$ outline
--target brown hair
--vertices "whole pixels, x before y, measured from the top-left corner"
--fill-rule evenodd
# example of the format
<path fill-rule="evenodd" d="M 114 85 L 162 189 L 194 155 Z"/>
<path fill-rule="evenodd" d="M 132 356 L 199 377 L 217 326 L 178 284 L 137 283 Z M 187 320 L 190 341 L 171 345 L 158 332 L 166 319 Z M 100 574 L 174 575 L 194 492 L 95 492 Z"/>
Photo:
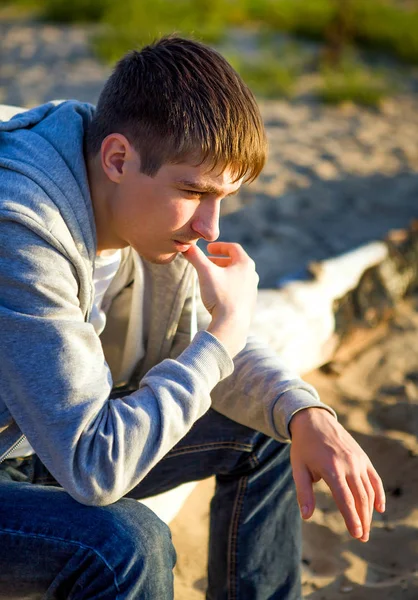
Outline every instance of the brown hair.
<path fill-rule="evenodd" d="M 169 35 L 139 51 L 131 51 L 119 61 L 103 89 L 99 98 L 95 115 L 86 133 L 86 150 L 89 155 L 97 154 L 105 137 L 112 133 L 123 133 L 141 157 L 141 171 L 153 177 L 164 163 L 178 163 L 194 157 L 199 165 L 207 160 L 212 167 L 230 168 L 236 180 L 244 176 L 246 181 L 252 181 L 257 177 L 265 164 L 267 148 L 265 132 L 260 112 L 253 94 L 227 61 L 216 51 L 198 42 Z"/>

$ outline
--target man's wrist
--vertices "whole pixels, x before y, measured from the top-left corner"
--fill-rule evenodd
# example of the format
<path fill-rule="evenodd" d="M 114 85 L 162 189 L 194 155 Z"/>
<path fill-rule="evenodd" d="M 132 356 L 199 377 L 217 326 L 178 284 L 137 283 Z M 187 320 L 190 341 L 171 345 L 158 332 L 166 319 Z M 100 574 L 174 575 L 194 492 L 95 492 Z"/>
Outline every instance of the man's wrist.
<path fill-rule="evenodd" d="M 301 426 L 303 426 L 308 423 L 312 423 L 318 410 L 324 411 L 326 413 L 332 418 L 335 418 L 331 413 L 326 407 L 318 406 L 309 406 L 311 407 L 306 407 L 299 410 L 291 417 L 288 427 L 291 437 L 293 437 L 296 429 Z"/>
<path fill-rule="evenodd" d="M 235 332 L 240 331 L 239 325 L 232 319 L 228 319 L 213 319 L 207 328 L 207 331 L 217 338 L 225 347 L 232 358 L 245 346 L 245 338 L 242 339 L 241 331 L 238 337 Z"/>

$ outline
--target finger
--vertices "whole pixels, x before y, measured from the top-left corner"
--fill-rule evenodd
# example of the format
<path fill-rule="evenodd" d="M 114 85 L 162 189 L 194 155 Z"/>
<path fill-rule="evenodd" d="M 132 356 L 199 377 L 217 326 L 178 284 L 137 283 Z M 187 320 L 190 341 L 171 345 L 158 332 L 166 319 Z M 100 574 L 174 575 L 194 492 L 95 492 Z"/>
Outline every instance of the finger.
<path fill-rule="evenodd" d="M 211 267 L 211 262 L 204 253 L 196 244 L 192 244 L 187 251 L 182 253 L 185 258 L 194 266 L 198 273 L 202 271 L 203 269 L 207 269 Z"/>
<path fill-rule="evenodd" d="M 231 258 L 229 257 L 218 257 L 208 256 L 208 259 L 214 264 L 220 267 L 226 267 L 232 264 L 231 262 Z"/>
<path fill-rule="evenodd" d="M 353 476 L 347 476 L 347 482 L 354 498 L 356 510 L 362 525 L 362 535 L 358 538 L 362 541 L 367 541 L 369 538 L 370 524 L 370 520 L 369 499 L 361 478 L 357 475 Z"/>
<path fill-rule="evenodd" d="M 308 520 L 312 515 L 315 508 L 315 497 L 313 491 L 313 483 L 311 475 L 308 469 L 304 467 L 299 468 L 293 465 L 293 476 L 295 483 L 298 503 L 300 508 L 300 512 L 303 519 Z"/>
<path fill-rule="evenodd" d="M 367 475 L 367 474 L 362 477 L 362 482 L 365 490 L 368 497 L 369 515 L 369 532 L 372 525 L 375 497 L 375 493 L 373 488 Z M 365 539 L 360 541 L 366 541 Z"/>
<path fill-rule="evenodd" d="M 374 467 L 370 464 L 368 472 L 369 479 L 374 490 L 375 496 L 375 507 L 378 512 L 382 513 L 385 511 L 386 501 L 385 493 L 382 480 L 376 471 Z"/>
<path fill-rule="evenodd" d="M 324 479 L 330 489 L 334 499 L 344 519 L 347 529 L 352 537 L 359 538 L 363 535 L 363 530 L 361 522 L 357 513 L 355 502 L 351 491 L 345 479 L 346 478 L 338 478 L 335 474 L 331 473 L 323 476 Z"/>
<path fill-rule="evenodd" d="M 240 260 L 245 257 L 248 258 L 248 256 L 240 244 L 235 243 L 221 242 L 212 242 L 207 245 L 207 250 L 212 254 L 222 254 L 234 260 Z"/>

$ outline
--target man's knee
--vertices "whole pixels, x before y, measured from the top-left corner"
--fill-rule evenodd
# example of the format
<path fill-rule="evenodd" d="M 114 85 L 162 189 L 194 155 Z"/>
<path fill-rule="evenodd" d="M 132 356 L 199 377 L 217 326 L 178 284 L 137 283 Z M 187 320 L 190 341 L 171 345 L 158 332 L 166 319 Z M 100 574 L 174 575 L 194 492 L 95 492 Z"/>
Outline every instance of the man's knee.
<path fill-rule="evenodd" d="M 165 563 L 168 568 L 173 569 L 176 558 L 169 527 L 151 510 L 139 502 L 131 499 L 122 499 L 118 503 L 96 509 L 102 513 L 106 528 L 112 535 L 114 544 L 123 549 L 125 557 L 131 556 L 140 561 L 143 567 L 148 563 Z"/>
<path fill-rule="evenodd" d="M 169 598 L 173 587 L 173 572 L 176 556 L 168 526 L 149 509 L 137 501 L 129 499 L 122 499 L 114 504 L 104 507 L 97 507 L 92 510 L 94 526 L 101 528 L 101 534 L 91 543 L 98 563 L 102 560 L 103 573 L 112 578 L 112 584 L 123 598 Z M 91 570 L 90 583 L 92 590 L 101 577 L 97 566 Z"/>
<path fill-rule="evenodd" d="M 136 501 L 125 499 L 105 507 L 92 507 L 79 504 L 61 489 L 17 483 L 2 485 L 2 499 L 6 509 L 3 521 L 3 532 L 0 555 L 3 571 L 0 598 L 10 597 L 8 590 L 15 590 L 17 583 L 22 596 L 33 594 L 35 590 L 48 591 L 55 597 L 68 597 L 72 589 L 77 599 L 102 597 L 114 598 L 118 595 L 129 600 L 138 597 L 145 599 L 169 598 L 173 585 L 172 569 L 175 563 L 175 554 L 169 529 L 151 510 Z M 27 514 L 28 533 L 22 526 L 22 517 Z M 33 512 L 33 506 L 37 506 L 37 511 Z"/>

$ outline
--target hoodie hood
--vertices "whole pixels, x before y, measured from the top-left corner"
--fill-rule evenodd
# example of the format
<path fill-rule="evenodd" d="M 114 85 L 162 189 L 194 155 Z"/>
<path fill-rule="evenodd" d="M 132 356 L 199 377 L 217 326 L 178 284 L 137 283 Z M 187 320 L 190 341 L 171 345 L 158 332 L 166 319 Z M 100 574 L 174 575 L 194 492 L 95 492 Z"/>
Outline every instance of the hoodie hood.
<path fill-rule="evenodd" d="M 48 223 L 48 228 L 53 229 L 63 219 L 85 260 L 94 261 L 96 245 L 96 234 L 83 148 L 85 130 L 94 113 L 94 107 L 90 104 L 73 101 L 56 103 L 51 102 L 18 114 L 7 121 L 0 121 L 0 211 L 16 211 L 42 224 Z"/>

